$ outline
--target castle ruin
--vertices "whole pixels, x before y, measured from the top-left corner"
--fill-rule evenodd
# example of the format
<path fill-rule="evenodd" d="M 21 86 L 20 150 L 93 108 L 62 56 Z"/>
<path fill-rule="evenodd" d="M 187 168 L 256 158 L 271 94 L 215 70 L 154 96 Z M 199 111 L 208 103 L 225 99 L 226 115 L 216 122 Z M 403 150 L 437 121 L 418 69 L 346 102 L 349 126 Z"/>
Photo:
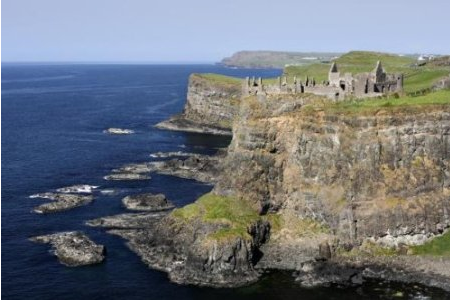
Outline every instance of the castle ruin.
<path fill-rule="evenodd" d="M 305 77 L 304 81 L 300 80 L 295 76 L 290 83 L 287 77 L 277 77 L 277 84 L 263 84 L 262 78 L 255 79 L 255 76 L 251 79 L 248 77 L 244 80 L 242 90 L 244 96 L 249 95 L 272 95 L 293 94 L 310 93 L 318 95 L 326 96 L 331 99 L 338 100 L 343 99 L 348 96 L 359 98 L 374 97 L 390 93 L 401 93 L 403 90 L 403 74 L 387 74 L 382 66 L 379 60 L 373 72 L 359 73 L 354 76 L 350 73 L 341 74 L 336 63 L 332 63 L 328 76 L 328 81 L 324 81 L 320 84 L 316 82 L 314 78 Z"/>

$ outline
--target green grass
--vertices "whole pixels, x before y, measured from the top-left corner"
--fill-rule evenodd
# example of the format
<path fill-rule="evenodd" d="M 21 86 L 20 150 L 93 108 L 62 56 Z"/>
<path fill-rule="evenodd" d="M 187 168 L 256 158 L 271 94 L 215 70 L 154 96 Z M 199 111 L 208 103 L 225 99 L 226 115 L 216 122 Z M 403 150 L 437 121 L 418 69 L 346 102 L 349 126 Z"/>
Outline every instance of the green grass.
<path fill-rule="evenodd" d="M 409 96 L 402 97 L 397 99 L 393 98 L 389 99 L 374 99 L 343 101 L 344 102 L 333 103 L 325 106 L 325 110 L 338 113 L 346 113 L 350 114 L 354 113 L 371 112 L 383 109 L 393 109 L 420 106 L 441 105 L 450 105 L 450 90 L 443 90 L 417 97 Z"/>
<path fill-rule="evenodd" d="M 443 77 L 449 74 L 449 70 L 441 69 L 421 69 L 415 72 L 405 73 L 407 74 L 404 80 L 404 92 L 409 93 L 416 91 L 432 87 L 434 83 Z"/>
<path fill-rule="evenodd" d="M 359 51 L 353 51 L 341 56 L 335 60 L 338 66 L 339 71 L 343 74 L 348 72 L 354 74 L 364 72 L 371 72 L 375 67 L 378 60 L 380 60 L 387 72 L 403 72 L 410 69 L 410 65 L 414 63 L 414 59 L 407 57 L 383 53 Z M 328 79 L 328 74 L 331 64 L 313 64 L 306 66 L 290 66 L 285 69 L 285 73 L 289 76 L 305 76 L 314 77 L 318 82 Z"/>
<path fill-rule="evenodd" d="M 219 239 L 238 236 L 245 238 L 251 238 L 247 231 L 247 227 L 260 219 L 258 212 L 246 201 L 233 197 L 226 197 L 208 193 L 201 197 L 194 203 L 173 211 L 172 216 L 184 222 L 190 222 L 195 219 L 199 219 L 204 222 L 220 224 L 225 226 L 209 236 L 209 238 Z"/>
<path fill-rule="evenodd" d="M 197 76 L 206 80 L 208 80 L 218 84 L 223 84 L 240 86 L 242 83 L 242 79 L 223 75 L 211 73 L 204 73 L 200 74 L 194 74 Z"/>
<path fill-rule="evenodd" d="M 417 255 L 421 255 L 444 256 L 450 256 L 450 231 L 447 231 L 446 233 L 438 237 L 434 238 L 430 241 L 422 245 L 418 246 L 414 246 L 410 248 L 413 252 L 413 254 Z"/>

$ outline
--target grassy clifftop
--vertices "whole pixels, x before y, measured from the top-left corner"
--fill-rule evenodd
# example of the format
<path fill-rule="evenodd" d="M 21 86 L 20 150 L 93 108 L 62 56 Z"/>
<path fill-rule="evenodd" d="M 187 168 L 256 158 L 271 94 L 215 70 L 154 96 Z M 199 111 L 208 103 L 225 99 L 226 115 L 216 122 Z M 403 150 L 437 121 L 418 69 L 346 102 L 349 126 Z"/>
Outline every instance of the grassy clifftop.
<path fill-rule="evenodd" d="M 381 109 L 385 110 L 400 111 L 408 109 L 414 109 L 423 110 L 423 106 L 441 108 L 441 107 L 450 105 L 450 90 L 442 90 L 417 97 L 407 96 L 396 99 L 397 98 L 383 99 L 369 99 L 362 101 L 346 101 L 335 103 L 325 104 L 324 109 L 327 111 L 339 113 L 354 114 L 373 113 L 378 111 Z"/>
<path fill-rule="evenodd" d="M 240 88 L 242 80 L 239 78 L 211 73 L 205 73 L 199 74 L 195 73 L 197 74 L 192 74 L 192 76 L 208 81 L 214 84 L 219 84 L 238 87 Z"/>
<path fill-rule="evenodd" d="M 249 225 L 258 221 L 260 217 L 257 211 L 250 206 L 248 202 L 234 197 L 229 197 L 221 196 L 210 193 L 199 198 L 197 201 L 182 208 L 177 209 L 172 212 L 172 217 L 176 218 L 180 223 L 199 221 L 219 226 L 220 228 L 208 236 L 209 239 L 223 239 L 229 237 L 240 237 L 246 239 L 251 239 L 247 229 Z"/>

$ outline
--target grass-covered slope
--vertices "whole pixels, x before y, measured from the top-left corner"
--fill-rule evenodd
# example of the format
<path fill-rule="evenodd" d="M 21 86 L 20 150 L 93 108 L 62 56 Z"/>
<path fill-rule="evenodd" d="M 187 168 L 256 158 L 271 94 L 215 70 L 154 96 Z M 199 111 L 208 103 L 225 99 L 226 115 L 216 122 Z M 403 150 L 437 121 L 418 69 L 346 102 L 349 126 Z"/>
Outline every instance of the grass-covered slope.
<path fill-rule="evenodd" d="M 421 255 L 444 256 L 450 256 L 450 231 L 449 231 L 444 234 L 440 236 L 435 238 L 428 242 L 422 245 L 413 247 L 412 246 L 413 254 Z"/>
<path fill-rule="evenodd" d="M 177 209 L 172 212 L 172 217 L 176 218 L 182 223 L 186 222 L 190 223 L 196 220 L 206 223 L 218 225 L 222 228 L 211 234 L 208 238 L 219 239 L 230 237 L 240 237 L 246 239 L 251 239 L 247 229 L 249 225 L 258 221 L 260 217 L 257 211 L 246 201 L 233 197 L 229 197 L 221 196 L 210 193 L 199 198 L 197 201 L 182 208 Z"/>
<path fill-rule="evenodd" d="M 200 74 L 193 74 L 193 76 L 196 76 L 205 80 L 207 80 L 215 84 L 221 84 L 239 87 L 239 89 L 242 83 L 242 82 L 240 78 L 233 77 L 219 74 L 211 73 L 204 73 Z"/>
<path fill-rule="evenodd" d="M 441 90 L 439 91 L 416 97 L 410 96 L 406 96 L 398 98 L 380 99 L 369 99 L 362 101 L 341 101 L 343 102 L 325 104 L 325 110 L 340 113 L 355 114 L 372 113 L 381 109 L 386 110 L 391 110 L 395 111 L 409 109 L 421 109 L 425 106 L 429 107 L 434 106 L 438 107 L 450 105 L 450 90 Z"/>

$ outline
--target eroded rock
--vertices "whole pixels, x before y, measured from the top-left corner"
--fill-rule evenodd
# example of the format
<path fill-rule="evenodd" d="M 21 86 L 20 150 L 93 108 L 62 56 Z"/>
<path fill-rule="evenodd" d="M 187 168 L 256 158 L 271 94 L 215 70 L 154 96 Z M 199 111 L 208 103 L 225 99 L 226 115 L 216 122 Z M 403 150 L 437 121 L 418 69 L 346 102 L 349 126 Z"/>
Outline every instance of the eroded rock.
<path fill-rule="evenodd" d="M 93 201 L 94 197 L 91 195 L 85 195 L 64 193 L 60 193 L 46 192 L 48 193 L 43 193 L 32 195 L 31 194 L 30 198 L 42 198 L 52 200 L 53 202 L 44 203 L 33 209 L 37 213 L 49 213 L 63 211 L 71 209 L 80 206 L 85 205 Z"/>
<path fill-rule="evenodd" d="M 131 195 L 126 197 L 122 199 L 122 202 L 127 209 L 133 210 L 150 211 L 154 211 L 165 210 L 173 208 L 174 206 L 166 197 L 164 194 L 157 194 L 145 193 L 147 194 Z"/>
<path fill-rule="evenodd" d="M 91 240 L 84 234 L 80 232 L 63 232 L 54 234 L 39 236 L 31 238 L 30 240 L 35 242 L 49 244 L 55 249 L 54 253 L 62 264 L 72 267 L 88 265 L 100 263 L 105 259 L 105 247 L 102 245 L 98 245 Z"/>
<path fill-rule="evenodd" d="M 129 164 L 118 169 L 114 169 L 112 174 L 105 176 L 105 179 L 110 180 L 130 180 L 147 179 L 151 178 L 148 174 L 152 172 L 165 175 L 169 175 L 187 179 L 193 179 L 201 182 L 210 183 L 214 183 L 217 179 L 218 174 L 221 166 L 220 162 L 221 156 L 213 156 L 194 154 L 182 159 L 180 158 L 174 158 L 168 160 Z"/>
<path fill-rule="evenodd" d="M 102 217 L 92 220 L 87 221 L 86 224 L 93 227 L 114 228 L 128 229 L 132 228 L 139 229 L 150 227 L 152 227 L 154 222 L 159 220 L 168 213 L 162 210 L 161 212 L 132 213 L 128 213 L 111 216 Z"/>

